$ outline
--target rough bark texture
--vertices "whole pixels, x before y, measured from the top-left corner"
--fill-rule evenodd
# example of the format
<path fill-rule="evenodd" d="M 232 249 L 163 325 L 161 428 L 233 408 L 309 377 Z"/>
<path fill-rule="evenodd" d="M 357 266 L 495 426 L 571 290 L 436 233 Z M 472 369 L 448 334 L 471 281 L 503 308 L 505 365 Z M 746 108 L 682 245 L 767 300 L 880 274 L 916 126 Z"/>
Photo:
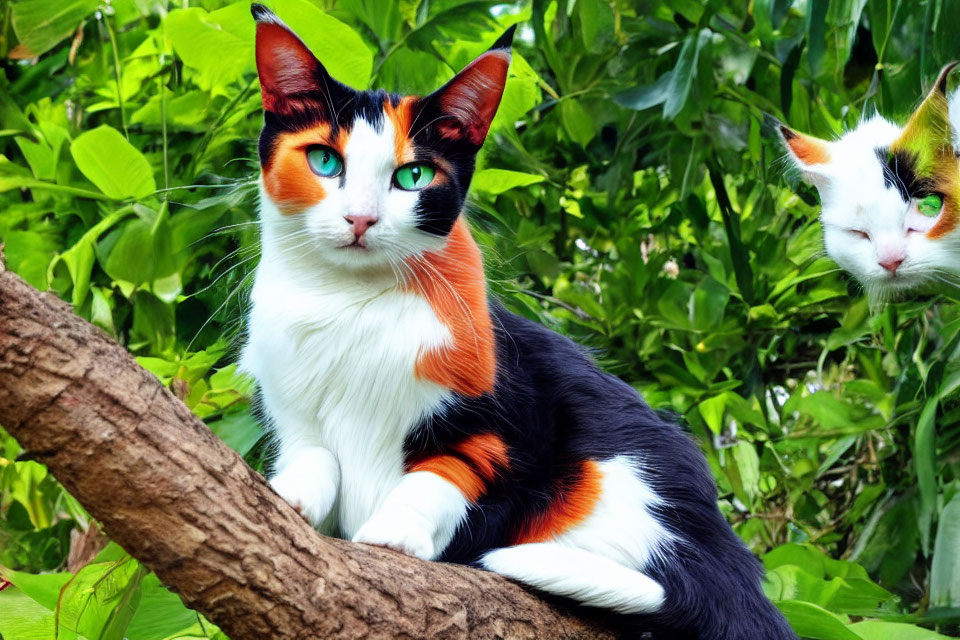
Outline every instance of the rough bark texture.
<path fill-rule="evenodd" d="M 613 638 L 615 632 L 598 620 L 579 617 L 498 576 L 460 566 L 423 562 L 387 550 L 321 537 L 249 467 L 116 342 L 72 313 L 71 307 L 53 295 L 38 292 L 4 267 L 0 256 L 0 423 L 102 523 L 105 532 L 153 571 L 191 607 L 203 613 L 235 640 L 274 638 Z"/>

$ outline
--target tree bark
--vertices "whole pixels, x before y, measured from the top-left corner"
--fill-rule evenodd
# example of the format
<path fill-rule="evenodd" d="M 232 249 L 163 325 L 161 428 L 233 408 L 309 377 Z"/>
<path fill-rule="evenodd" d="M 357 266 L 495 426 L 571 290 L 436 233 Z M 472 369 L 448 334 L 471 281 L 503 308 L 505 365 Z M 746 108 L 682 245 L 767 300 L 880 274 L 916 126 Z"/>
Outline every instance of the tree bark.
<path fill-rule="evenodd" d="M 111 537 L 150 569 L 190 607 L 204 614 L 235 640 L 274 638 L 612 638 L 617 635 L 601 614 L 576 615 L 560 604 L 550 603 L 500 576 L 456 565 L 423 562 L 391 551 L 320 536 L 251 469 L 151 374 L 137 365 L 125 348 L 73 313 L 69 305 L 50 293 L 40 293 L 4 267 L 0 256 L 0 423 L 78 499 Z"/>

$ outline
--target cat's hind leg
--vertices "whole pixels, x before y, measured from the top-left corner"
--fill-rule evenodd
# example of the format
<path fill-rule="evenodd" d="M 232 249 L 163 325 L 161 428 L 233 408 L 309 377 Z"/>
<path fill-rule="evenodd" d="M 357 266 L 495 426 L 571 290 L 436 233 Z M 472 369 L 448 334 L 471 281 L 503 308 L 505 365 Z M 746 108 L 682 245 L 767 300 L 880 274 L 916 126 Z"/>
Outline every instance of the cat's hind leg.
<path fill-rule="evenodd" d="M 586 605 L 608 609 L 627 614 L 647 614 L 659 612 L 665 602 L 665 590 L 660 584 L 642 572 L 626 567 L 607 557 L 583 549 L 566 546 L 555 541 L 523 544 L 494 550 L 484 555 L 480 563 L 484 568 L 549 593 L 571 598 Z"/>

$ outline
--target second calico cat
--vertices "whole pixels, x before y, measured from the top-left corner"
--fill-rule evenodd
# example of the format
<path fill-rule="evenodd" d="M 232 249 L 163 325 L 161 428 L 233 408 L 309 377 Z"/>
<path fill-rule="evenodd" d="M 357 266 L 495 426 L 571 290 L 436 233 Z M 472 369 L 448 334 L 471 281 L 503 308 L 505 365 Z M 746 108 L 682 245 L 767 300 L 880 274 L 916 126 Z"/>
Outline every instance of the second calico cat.
<path fill-rule="evenodd" d="M 793 163 L 819 191 L 822 208 L 821 217 L 827 254 L 860 281 L 873 302 L 899 297 L 921 286 L 939 282 L 955 284 L 960 275 L 960 169 L 956 153 L 957 133 L 960 129 L 960 90 L 947 99 L 946 82 L 955 63 L 945 66 L 930 92 L 902 128 L 879 115 L 867 119 L 835 141 L 826 141 L 779 126 L 779 131 Z"/>
<path fill-rule="evenodd" d="M 488 297 L 480 252 L 461 214 L 476 158 L 501 99 L 510 60 L 511 31 L 434 93 L 422 98 L 354 90 L 334 80 L 296 35 L 265 7 L 252 5 L 257 25 L 256 53 L 265 121 L 260 139 L 262 256 L 256 275 L 243 367 L 256 377 L 279 454 L 271 485 L 323 532 L 394 549 L 420 558 L 476 565 L 583 604 L 638 616 L 644 628 L 665 630 L 665 639 L 778 640 L 796 637 L 761 589 L 762 567 L 734 533 L 716 506 L 717 493 L 705 460 L 687 434 L 655 413 L 630 386 L 600 370 L 574 342 L 509 312 Z"/>

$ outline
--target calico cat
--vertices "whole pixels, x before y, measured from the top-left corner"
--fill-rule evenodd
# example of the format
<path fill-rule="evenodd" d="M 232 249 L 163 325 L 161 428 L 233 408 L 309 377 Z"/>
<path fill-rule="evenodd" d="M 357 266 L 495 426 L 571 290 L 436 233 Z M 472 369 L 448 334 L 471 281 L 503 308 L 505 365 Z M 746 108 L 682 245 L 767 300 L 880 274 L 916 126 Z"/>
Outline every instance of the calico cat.
<path fill-rule="evenodd" d="M 379 91 L 356 91 L 334 80 L 296 35 L 265 7 L 252 5 L 265 122 L 260 136 L 262 256 L 256 275 L 243 368 L 256 376 L 279 453 L 271 485 L 322 532 L 392 548 L 420 558 L 476 565 L 584 604 L 641 616 L 646 629 L 670 629 L 669 638 L 744 640 L 795 638 L 784 619 L 761 590 L 762 567 L 726 523 L 716 505 L 717 493 L 705 460 L 689 437 L 648 407 L 631 387 L 600 370 L 574 342 L 509 312 L 488 297 L 480 253 L 461 214 L 476 159 L 502 97 L 510 58 L 512 29 L 438 91 L 425 97 L 402 97 Z"/>
<path fill-rule="evenodd" d="M 960 275 L 960 234 L 956 231 L 960 215 L 960 167 L 957 159 L 955 134 L 960 124 L 960 91 L 947 98 L 946 80 L 956 63 L 944 67 L 933 88 L 902 128 L 877 114 L 833 142 L 795 132 L 782 124 L 777 127 L 792 162 L 819 191 L 822 209 L 821 215 L 826 253 L 844 269 L 854 275 L 874 302 L 895 298 L 928 283 L 949 280 Z"/>

